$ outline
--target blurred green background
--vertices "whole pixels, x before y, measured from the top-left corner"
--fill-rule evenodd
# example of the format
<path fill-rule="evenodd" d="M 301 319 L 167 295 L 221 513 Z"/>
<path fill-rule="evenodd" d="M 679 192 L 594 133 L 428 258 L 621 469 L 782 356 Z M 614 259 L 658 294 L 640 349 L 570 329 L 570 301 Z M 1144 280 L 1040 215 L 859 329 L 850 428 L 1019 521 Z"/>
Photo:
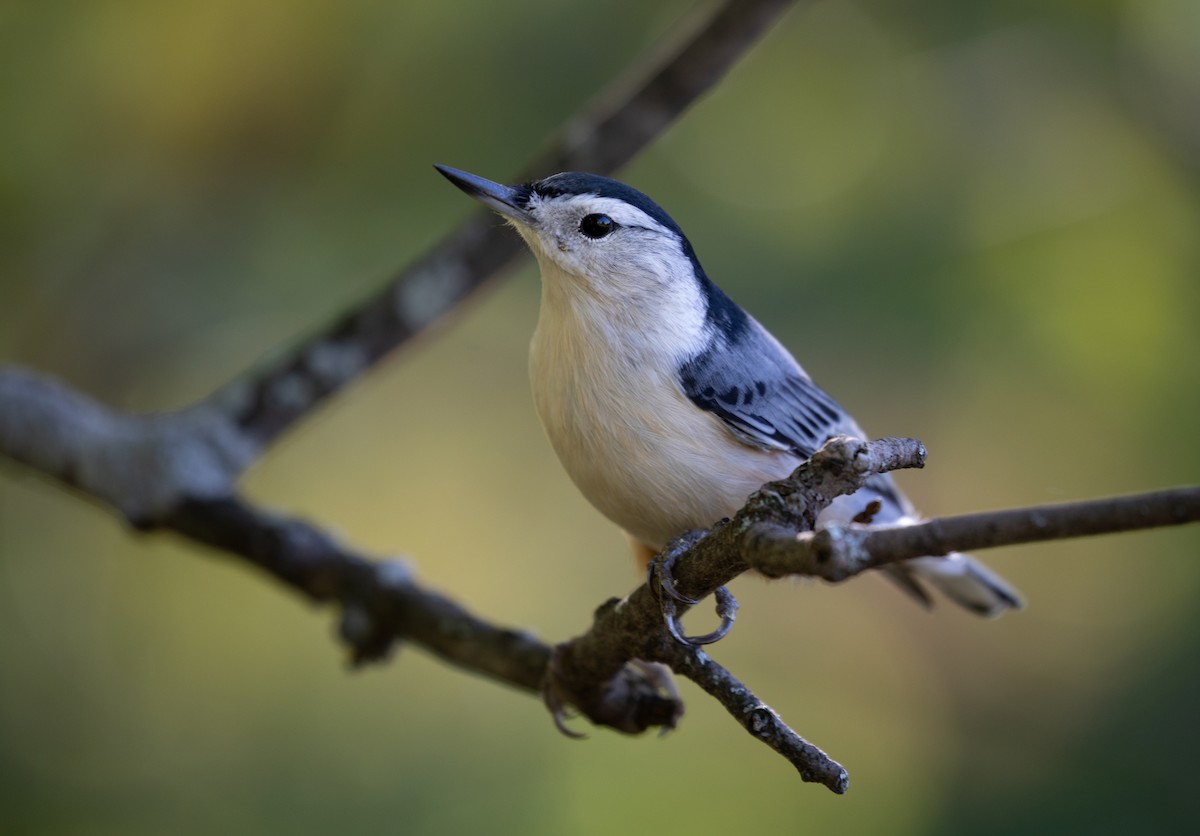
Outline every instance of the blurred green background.
<path fill-rule="evenodd" d="M 810 786 L 686 683 L 688 713 L 676 734 L 633 740 L 600 730 L 579 744 L 557 734 L 537 700 L 450 669 L 411 649 L 381 668 L 347 672 L 326 611 L 317 611 L 243 566 L 170 537 L 133 535 L 102 510 L 8 463 L 0 463 L 0 830 L 6 834 L 795 832 L 938 833 L 1189 831 L 1200 827 L 1195 749 L 1200 745 L 1200 537 L 1195 527 L 996 551 L 986 557 L 1029 596 L 1028 610 L 987 623 L 945 606 L 928 615 L 873 577 L 840 587 L 740 579 L 738 628 L 713 651 L 800 731 L 851 769 L 847 797 Z M 1190 0 L 1070 0 L 998 3 L 838 1 L 799 6 L 703 101 L 621 175 L 659 200 L 688 231 L 710 274 L 779 336 L 872 433 L 923 438 L 930 466 L 901 480 L 927 514 L 955 513 L 1196 483 L 1200 469 L 1200 5 Z M 53 373 L 119 407 L 154 410 L 184 405 L 361 298 L 475 207 L 429 168 L 437 161 L 505 180 L 582 100 L 668 31 L 691 3 L 449 2 L 143 2 L 0 3 L 0 358 Z M 435 336 L 400 354 L 288 436 L 247 476 L 246 491 L 267 505 L 311 516 L 366 549 L 411 554 L 422 578 L 486 616 L 558 641 L 587 627 L 592 606 L 637 584 L 622 537 L 573 491 L 543 439 L 527 393 L 525 349 L 536 318 L 537 277 L 529 261 Z"/>

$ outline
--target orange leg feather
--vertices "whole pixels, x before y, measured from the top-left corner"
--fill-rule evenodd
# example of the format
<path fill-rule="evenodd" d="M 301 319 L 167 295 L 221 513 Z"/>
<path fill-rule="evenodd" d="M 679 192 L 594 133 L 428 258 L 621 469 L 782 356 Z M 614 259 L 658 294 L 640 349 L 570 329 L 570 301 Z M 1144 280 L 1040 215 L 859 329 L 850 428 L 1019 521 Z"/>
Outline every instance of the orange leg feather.
<path fill-rule="evenodd" d="M 635 562 L 642 574 L 646 573 L 649 562 L 658 554 L 657 550 L 651 548 L 637 540 L 630 538 L 630 540 L 633 551 Z"/>

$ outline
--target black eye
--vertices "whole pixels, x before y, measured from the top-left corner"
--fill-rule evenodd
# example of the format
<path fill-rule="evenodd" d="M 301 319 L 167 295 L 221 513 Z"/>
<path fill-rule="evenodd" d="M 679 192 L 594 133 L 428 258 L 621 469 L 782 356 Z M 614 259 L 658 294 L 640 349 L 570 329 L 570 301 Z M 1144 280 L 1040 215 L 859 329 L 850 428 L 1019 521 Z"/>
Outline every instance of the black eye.
<path fill-rule="evenodd" d="M 612 218 L 604 214 L 589 214 L 581 220 L 579 229 L 582 234 L 592 239 L 599 239 L 605 237 L 616 229 L 617 225 Z"/>

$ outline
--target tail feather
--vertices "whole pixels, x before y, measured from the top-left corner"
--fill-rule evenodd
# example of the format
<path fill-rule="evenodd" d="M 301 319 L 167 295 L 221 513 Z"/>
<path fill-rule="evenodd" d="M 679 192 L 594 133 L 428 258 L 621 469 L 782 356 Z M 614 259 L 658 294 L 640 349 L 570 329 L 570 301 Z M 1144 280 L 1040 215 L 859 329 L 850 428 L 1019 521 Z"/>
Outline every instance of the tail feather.
<path fill-rule="evenodd" d="M 925 587 L 917 578 L 914 572 L 903 562 L 882 567 L 880 571 L 885 577 L 927 610 L 933 608 L 935 602 Z"/>
<path fill-rule="evenodd" d="M 982 616 L 990 618 L 998 616 L 1008 609 L 1020 609 L 1025 604 L 1020 595 L 1012 586 L 983 564 L 968 555 L 955 552 L 943 557 L 924 557 L 911 560 L 903 564 L 912 574 L 931 585 L 956 603 Z"/>
<path fill-rule="evenodd" d="M 885 576 L 927 608 L 933 604 L 924 584 L 928 584 L 961 606 L 985 617 L 995 617 L 1009 609 L 1019 609 L 1024 605 L 1021 596 L 1013 587 L 983 564 L 966 554 L 954 552 L 944 556 L 922 557 L 884 567 Z M 888 474 L 872 478 L 866 487 L 851 495 L 836 498 L 818 518 L 818 526 L 825 523 L 853 521 L 905 525 L 917 523 L 920 518 Z M 878 504 L 871 509 L 871 500 L 878 500 Z"/>

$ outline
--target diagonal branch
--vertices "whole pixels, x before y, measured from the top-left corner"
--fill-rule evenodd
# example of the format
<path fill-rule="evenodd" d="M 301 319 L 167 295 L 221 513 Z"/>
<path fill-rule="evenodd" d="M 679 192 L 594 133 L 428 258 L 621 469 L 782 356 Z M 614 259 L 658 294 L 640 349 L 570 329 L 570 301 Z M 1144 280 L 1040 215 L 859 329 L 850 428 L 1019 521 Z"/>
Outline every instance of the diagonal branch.
<path fill-rule="evenodd" d="M 499 627 L 479 618 L 451 599 L 418 583 L 411 568 L 400 560 L 365 556 L 304 520 L 268 513 L 235 497 L 186 502 L 160 522 L 161 527 L 244 560 L 313 601 L 341 605 L 340 638 L 350 646 L 354 664 L 386 659 L 397 641 L 411 641 L 456 666 L 535 694 L 542 689 L 552 654 L 551 648 L 527 631 Z M 661 694 L 657 685 L 634 668 L 626 668 L 604 685 L 604 694 L 597 697 L 592 720 L 631 734 L 673 724 L 681 709 L 676 698 Z"/>
<path fill-rule="evenodd" d="M 381 291 L 268 364 L 228 383 L 198 404 L 178 412 L 144 416 L 119 413 L 47 377 L 17 369 L 0 367 L 0 451 L 113 504 L 134 525 L 150 525 L 183 501 L 233 495 L 239 475 L 292 424 L 369 369 L 385 355 L 439 319 L 513 259 L 520 250 L 519 238 L 480 212 L 407 267 Z M 642 61 L 642 69 L 619 81 L 563 124 L 524 169 L 529 174 L 572 168 L 609 172 L 630 159 L 728 71 L 790 6 L 793 0 L 726 0 L 702 22 L 684 21 L 657 56 Z"/>
<path fill-rule="evenodd" d="M 795 767 L 805 782 L 822 784 L 837 794 L 844 794 L 850 785 L 847 771 L 823 751 L 803 738 L 788 726 L 773 709 L 764 703 L 730 673 L 698 648 L 676 644 L 671 648 L 669 665 L 674 671 L 698 684 L 703 690 L 719 702 L 752 736 L 768 745 Z"/>
<path fill-rule="evenodd" d="M 231 417 L 239 431 L 261 445 L 268 444 L 314 407 L 367 370 L 381 358 L 443 316 L 523 251 L 517 236 L 486 213 L 478 213 L 408 266 L 385 288 L 267 366 L 232 382 L 210 396 L 209 404 Z M 727 0 L 700 25 L 687 20 L 657 57 L 647 59 L 633 75 L 620 79 L 570 119 L 547 141 L 545 149 L 523 166 L 521 178 L 539 177 L 562 170 L 582 170 L 610 174 L 628 161 L 676 119 L 694 101 L 717 83 L 738 59 L 748 51 L 791 4 L 793 0 Z"/>
<path fill-rule="evenodd" d="M 390 352 L 446 313 L 514 258 L 520 249 L 516 237 L 480 213 L 402 271 L 386 288 L 270 363 L 228 384 L 194 407 L 173 413 L 137 416 L 115 411 L 56 380 L 20 369 L 0 367 L 0 452 L 113 507 L 138 528 L 170 530 L 241 557 L 317 601 L 338 601 L 343 607 L 342 633 L 359 661 L 383 656 L 401 635 L 460 665 L 527 689 L 540 689 L 550 649 L 525 633 L 491 627 L 443 596 L 422 588 L 394 562 L 374 561 L 339 544 L 321 530 L 302 521 L 273 515 L 243 502 L 234 490 L 241 473 L 286 429 Z M 570 118 L 523 169 L 527 177 L 572 168 L 608 173 L 629 160 L 729 70 L 792 4 L 792 0 L 725 0 L 704 18 L 688 19 L 657 53 Z M 679 704 L 629 668 L 609 683 L 609 693 L 634 708 L 598 706 L 593 719 L 630 732 L 673 723 Z"/>

